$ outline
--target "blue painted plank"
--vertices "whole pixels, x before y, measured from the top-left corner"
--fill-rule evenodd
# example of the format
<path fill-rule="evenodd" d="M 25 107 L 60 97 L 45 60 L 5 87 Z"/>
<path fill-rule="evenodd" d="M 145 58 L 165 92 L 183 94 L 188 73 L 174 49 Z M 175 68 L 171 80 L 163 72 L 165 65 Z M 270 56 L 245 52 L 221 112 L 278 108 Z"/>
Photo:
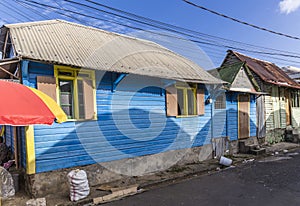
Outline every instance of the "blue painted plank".
<path fill-rule="evenodd" d="M 118 85 L 117 91 L 111 92 L 111 86 L 112 82 L 117 76 L 112 73 L 107 73 L 101 81 L 96 92 L 98 116 L 96 127 L 93 121 L 81 122 L 68 122 L 61 124 L 54 124 L 51 126 L 35 126 L 35 132 L 36 160 L 37 172 L 41 172 L 63 168 L 78 166 L 95 163 L 91 155 L 101 162 L 116 160 L 129 157 L 147 155 L 175 149 L 180 149 L 192 146 L 200 146 L 204 144 L 208 144 L 211 140 L 209 135 L 210 127 L 211 105 L 205 105 L 205 115 L 194 118 L 168 118 L 165 114 L 165 93 L 158 87 L 149 87 L 145 86 L 137 92 L 129 91 L 135 88 L 134 82 L 132 85 Z M 39 65 L 34 69 L 30 70 L 30 80 L 33 85 L 34 80 L 43 66 Z M 199 131 L 195 137 L 193 142 L 191 142 L 192 137 L 187 132 L 193 133 L 195 129 L 195 120 L 198 120 Z M 139 77 L 138 84 L 149 81 L 146 77 Z M 186 124 L 184 131 L 177 137 L 181 124 Z M 102 133 L 103 137 L 94 129 L 100 129 Z M 81 125 L 77 131 L 75 127 Z M 119 124 L 116 127 L 116 119 Z M 133 127 L 128 127 L 129 123 Z M 86 147 L 81 144 L 84 142 Z"/>

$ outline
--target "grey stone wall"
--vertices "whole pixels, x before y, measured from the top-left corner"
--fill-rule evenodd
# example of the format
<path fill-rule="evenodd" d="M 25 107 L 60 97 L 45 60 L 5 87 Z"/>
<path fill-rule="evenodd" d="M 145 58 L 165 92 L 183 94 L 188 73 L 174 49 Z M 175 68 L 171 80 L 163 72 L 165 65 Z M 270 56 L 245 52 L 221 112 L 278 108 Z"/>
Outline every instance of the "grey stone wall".
<path fill-rule="evenodd" d="M 267 131 L 265 139 L 265 142 L 271 144 L 280 142 L 284 141 L 285 129 L 275 129 Z"/>

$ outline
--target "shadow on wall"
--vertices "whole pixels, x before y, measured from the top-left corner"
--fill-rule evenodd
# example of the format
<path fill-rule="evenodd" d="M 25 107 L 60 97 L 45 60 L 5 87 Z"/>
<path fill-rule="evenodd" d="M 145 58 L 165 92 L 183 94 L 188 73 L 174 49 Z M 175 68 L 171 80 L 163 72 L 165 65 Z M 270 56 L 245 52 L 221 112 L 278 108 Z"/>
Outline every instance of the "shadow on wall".
<path fill-rule="evenodd" d="M 37 172 L 41 172 L 84 165 L 136 157 L 153 154 L 156 154 L 168 151 L 194 147 L 195 146 L 200 146 L 210 141 L 208 135 L 210 127 L 210 120 L 200 129 L 200 133 L 194 125 L 182 126 L 187 123 L 181 118 L 166 118 L 165 114 L 146 111 L 139 109 L 131 109 L 124 111 L 123 110 L 113 113 L 105 113 L 98 116 L 98 121 L 68 122 L 61 124 L 54 124 L 51 126 L 36 126 L 35 138 L 36 160 L 36 168 Z M 139 121 L 137 118 L 144 118 L 148 115 L 148 121 L 144 122 Z M 189 122 L 198 122 L 197 118 L 189 118 Z M 129 112 L 130 120 L 124 119 Z"/>
<path fill-rule="evenodd" d="M 113 113 L 105 113 L 98 116 L 98 121 L 70 122 L 48 126 L 37 126 L 35 135 L 36 143 L 36 164 L 37 172 L 42 172 L 59 169 L 105 162 L 148 155 L 157 154 L 173 150 L 177 150 L 201 146 L 207 144 L 211 144 L 211 120 L 207 121 L 201 128 L 193 126 L 193 121 L 199 124 L 198 117 L 186 118 L 186 122 L 181 118 L 166 118 L 165 114 L 152 112 L 134 108 L 124 111 L 123 110 Z M 172 160 L 174 165 L 185 154 L 179 154 L 177 158 Z M 139 122 L 139 118 L 148 119 L 148 121 Z M 49 135 L 55 130 L 56 134 Z M 125 119 L 129 113 L 129 120 Z M 166 122 L 162 123 L 163 118 Z M 255 125 L 252 121 L 250 124 Z M 184 126 L 181 125 L 190 123 Z M 200 130 L 195 131 L 195 128 Z M 128 121 L 131 122 L 129 126 Z"/>
<path fill-rule="evenodd" d="M 166 117 L 166 108 L 165 95 L 162 89 L 165 83 L 155 78 L 138 78 L 134 75 L 128 76 L 119 83 L 117 88 L 112 92 L 112 85 L 117 76 L 111 73 L 105 73 L 104 78 L 97 77 L 100 81 L 97 88 L 97 121 L 84 121 L 68 122 L 61 124 L 55 124 L 51 126 L 35 126 L 36 168 L 37 172 L 41 172 L 59 169 L 113 161 L 129 158 L 144 157 L 142 156 L 164 153 L 168 151 L 177 150 L 211 144 L 212 133 L 211 105 L 206 105 L 206 115 L 184 118 Z M 164 164 L 171 166 L 181 159 L 185 152 L 171 156 L 159 156 L 156 160 L 157 165 Z M 225 123 L 221 125 L 218 131 L 223 134 L 228 134 L 228 128 L 224 126 L 226 123 L 226 118 L 224 118 Z M 139 161 L 139 164 L 146 164 L 150 162 Z M 226 109 L 222 115 L 226 117 Z M 237 113 L 237 110 L 231 113 Z"/>

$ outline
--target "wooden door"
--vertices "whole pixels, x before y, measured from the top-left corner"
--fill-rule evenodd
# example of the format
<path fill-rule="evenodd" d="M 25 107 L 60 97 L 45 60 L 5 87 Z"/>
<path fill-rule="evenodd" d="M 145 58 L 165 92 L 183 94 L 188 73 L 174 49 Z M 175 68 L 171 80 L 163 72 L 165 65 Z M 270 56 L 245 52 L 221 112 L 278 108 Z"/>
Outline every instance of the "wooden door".
<path fill-rule="evenodd" d="M 237 138 L 241 139 L 248 138 L 249 136 L 249 124 L 250 126 L 249 118 L 249 108 L 250 96 L 247 94 L 240 95 L 238 97 L 238 109 L 239 107 L 238 116 L 238 125 L 239 137 Z"/>
<path fill-rule="evenodd" d="M 288 91 L 285 91 L 285 102 L 286 118 L 286 125 L 290 125 L 291 123 L 291 117 L 290 102 L 290 96 Z"/>

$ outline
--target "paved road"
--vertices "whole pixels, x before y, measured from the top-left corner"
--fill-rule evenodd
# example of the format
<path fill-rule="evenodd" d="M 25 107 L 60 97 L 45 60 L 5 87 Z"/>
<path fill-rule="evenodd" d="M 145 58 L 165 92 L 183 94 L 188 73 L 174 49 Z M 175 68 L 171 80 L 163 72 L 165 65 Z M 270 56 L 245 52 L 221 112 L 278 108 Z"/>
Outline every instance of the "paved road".
<path fill-rule="evenodd" d="M 266 161 L 275 159 L 263 159 L 267 162 L 261 162 L 255 161 L 244 164 L 233 169 L 229 169 L 209 175 L 202 176 L 197 178 L 191 179 L 175 184 L 153 189 L 146 192 L 117 201 L 106 204 L 104 206 L 175 206 L 179 205 L 190 206 L 254 206 L 300 206 L 300 155 L 290 154 L 294 157 L 288 160 L 270 161 Z"/>

